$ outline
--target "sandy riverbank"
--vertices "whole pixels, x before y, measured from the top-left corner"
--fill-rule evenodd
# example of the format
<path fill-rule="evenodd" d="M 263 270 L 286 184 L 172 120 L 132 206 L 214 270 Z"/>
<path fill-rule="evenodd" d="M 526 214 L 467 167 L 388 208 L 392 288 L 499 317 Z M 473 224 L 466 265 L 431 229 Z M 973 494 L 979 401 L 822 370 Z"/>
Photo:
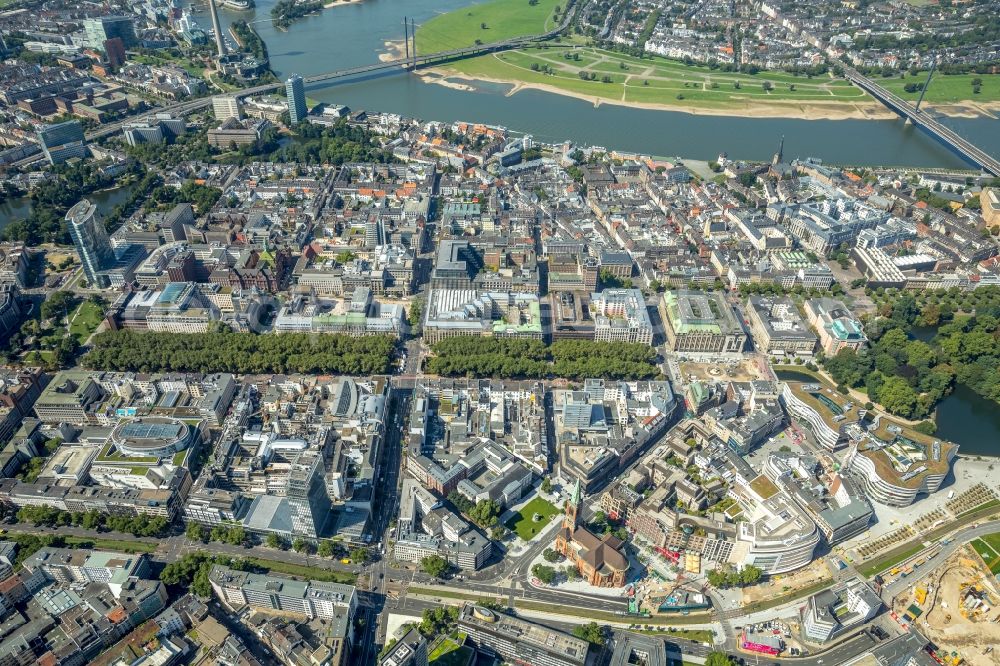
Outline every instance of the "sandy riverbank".
<path fill-rule="evenodd" d="M 403 40 L 396 40 L 392 41 L 385 41 L 384 44 L 385 51 L 378 54 L 378 58 L 380 62 L 386 62 L 405 58 L 406 56 L 405 48 Z M 350 0 L 353 1 L 362 1 L 360 0 Z"/>
<path fill-rule="evenodd" d="M 334 0 L 325 4 L 324 5 L 324 9 L 327 9 L 339 6 L 354 4 L 359 3 L 365 0 Z"/>
<path fill-rule="evenodd" d="M 848 119 L 885 120 L 899 118 L 895 113 L 874 100 L 861 102 L 806 103 L 793 101 L 768 103 L 734 99 L 731 104 L 723 108 L 710 106 L 703 107 L 694 104 L 643 103 L 588 95 L 545 84 L 519 82 L 495 78 L 468 76 L 446 68 L 435 68 L 421 71 L 421 78 L 426 82 L 464 90 L 474 90 L 475 82 L 484 82 L 511 85 L 506 96 L 512 96 L 523 90 L 537 90 L 575 98 L 593 103 L 595 107 L 606 104 L 636 108 L 680 112 L 694 115 L 733 116 L 756 118 L 788 118 L 812 120 L 844 120 Z M 979 103 L 972 101 L 959 104 L 927 104 L 934 110 L 950 117 L 969 118 L 989 117 L 996 118 L 1000 115 L 1000 103 Z"/>
<path fill-rule="evenodd" d="M 724 108 L 714 107 L 701 107 L 690 104 L 644 103 L 592 96 L 545 84 L 517 82 L 500 79 L 466 76 L 447 69 L 436 68 L 423 71 L 420 77 L 426 82 L 455 87 L 460 80 L 469 89 L 476 81 L 512 85 L 506 96 L 512 96 L 523 90 L 537 90 L 572 97 L 590 102 L 596 107 L 606 104 L 636 108 L 681 112 L 695 115 L 734 116 L 758 118 L 792 118 L 814 120 L 868 119 L 892 119 L 898 116 L 876 102 L 847 102 L 827 104 L 818 103 L 780 102 L 765 103 L 734 100 L 732 104 Z"/>

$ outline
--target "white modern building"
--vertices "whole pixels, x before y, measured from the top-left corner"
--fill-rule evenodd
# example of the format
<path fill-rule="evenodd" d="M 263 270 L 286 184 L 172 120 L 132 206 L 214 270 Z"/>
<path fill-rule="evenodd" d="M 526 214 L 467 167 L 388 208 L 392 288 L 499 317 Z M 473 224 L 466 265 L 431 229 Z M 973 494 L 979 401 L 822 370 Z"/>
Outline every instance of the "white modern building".
<path fill-rule="evenodd" d="M 652 344 L 653 328 L 642 292 L 637 289 L 607 289 L 591 295 L 591 311 L 595 327 L 595 340 L 606 342 L 622 342 Z"/>

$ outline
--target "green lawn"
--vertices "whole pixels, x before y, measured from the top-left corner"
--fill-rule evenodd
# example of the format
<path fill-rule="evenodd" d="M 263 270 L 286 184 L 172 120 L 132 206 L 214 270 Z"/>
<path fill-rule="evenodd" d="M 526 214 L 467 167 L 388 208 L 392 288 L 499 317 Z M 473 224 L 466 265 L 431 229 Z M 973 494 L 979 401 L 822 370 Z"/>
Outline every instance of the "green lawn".
<path fill-rule="evenodd" d="M 858 570 L 863 576 L 870 577 L 912 557 L 923 550 L 924 546 L 921 542 L 920 544 L 910 545 L 905 544 L 874 560 L 858 568 Z"/>
<path fill-rule="evenodd" d="M 991 500 L 958 515 L 957 518 L 961 519 L 966 518 L 975 514 L 981 514 L 984 512 L 1000 507 L 1000 500 Z"/>
<path fill-rule="evenodd" d="M 82 546 L 99 550 L 118 551 L 132 553 L 154 553 L 158 545 L 157 543 L 134 540 L 124 541 L 120 540 L 82 537 L 66 536 L 64 538 L 66 543 L 70 545 Z"/>
<path fill-rule="evenodd" d="M 69 329 L 69 333 L 75 337 L 80 344 L 84 343 L 96 329 L 100 324 L 104 317 L 103 307 L 88 300 L 81 303 L 73 315 L 70 316 L 71 322 Z"/>
<path fill-rule="evenodd" d="M 994 575 L 1000 575 L 1000 533 L 993 533 L 972 541 L 972 546 L 982 558 Z"/>
<path fill-rule="evenodd" d="M 249 556 L 246 560 L 251 564 L 275 573 L 291 575 L 311 580 L 349 584 L 356 584 L 357 576 L 351 573 L 335 571 L 283 562 L 262 559 Z"/>
<path fill-rule="evenodd" d="M 521 539 L 528 541 L 541 531 L 559 511 L 555 506 L 540 497 L 535 497 L 517 512 L 506 522 L 506 526 L 517 533 Z M 535 514 L 541 515 L 541 520 L 534 521 Z"/>
<path fill-rule="evenodd" d="M 552 27 L 550 19 L 556 6 L 566 7 L 560 0 L 538 0 L 537 4 L 531 6 L 527 0 L 493 0 L 465 7 L 438 16 L 417 27 L 416 46 L 418 53 L 429 53 L 475 45 L 476 39 L 483 43 L 490 43 L 521 36 L 539 34 Z"/>
<path fill-rule="evenodd" d="M 954 103 L 966 101 L 981 102 L 991 102 L 1000 101 L 1000 74 L 984 75 L 975 74 L 961 75 L 947 75 L 936 73 L 932 79 L 926 94 L 924 100 L 931 103 Z M 923 85 L 927 72 L 918 72 L 914 78 L 908 74 L 903 78 L 875 78 L 878 83 L 905 99 L 915 103 L 919 96 L 919 90 L 912 93 L 905 92 L 904 86 L 910 83 L 915 83 L 919 86 Z M 982 82 L 980 93 L 973 93 L 972 80 L 979 78 Z"/>
<path fill-rule="evenodd" d="M 550 86 L 571 94 L 608 100 L 698 108 L 737 109 L 752 103 L 771 103 L 836 104 L 843 102 L 873 102 L 863 92 L 845 81 L 824 76 L 810 78 L 781 72 L 765 72 L 755 75 L 727 72 L 699 65 L 689 65 L 659 57 L 641 59 L 599 48 L 563 42 L 493 54 L 447 64 L 448 69 L 471 78 L 488 79 Z"/>
<path fill-rule="evenodd" d="M 473 655 L 473 651 L 470 647 L 463 645 L 465 638 L 465 634 L 453 634 L 453 635 L 443 639 L 435 646 L 428 656 L 428 663 L 437 666 L 466 666 Z"/>

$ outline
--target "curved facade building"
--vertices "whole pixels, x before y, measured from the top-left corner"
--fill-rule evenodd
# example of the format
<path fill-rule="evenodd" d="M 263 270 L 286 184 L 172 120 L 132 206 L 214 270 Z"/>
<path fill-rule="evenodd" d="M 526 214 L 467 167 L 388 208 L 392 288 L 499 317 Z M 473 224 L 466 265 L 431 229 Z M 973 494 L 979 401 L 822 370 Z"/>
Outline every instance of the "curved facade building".
<path fill-rule="evenodd" d="M 195 441 L 197 430 L 181 420 L 163 417 L 144 417 L 119 423 L 112 431 L 109 440 L 121 454 L 129 456 L 158 457 L 167 457 L 190 447 Z"/>
<path fill-rule="evenodd" d="M 807 425 L 819 444 L 825 448 L 832 451 L 842 447 L 849 439 L 844 430 L 845 426 L 858 420 L 859 415 L 856 409 L 852 412 L 853 405 L 841 394 L 820 383 L 808 384 L 797 382 L 784 382 L 779 400 L 794 419 Z"/>
<path fill-rule="evenodd" d="M 882 504 L 899 507 L 908 506 L 922 496 L 932 494 L 940 488 L 958 451 L 958 446 L 952 443 L 927 438 L 890 423 L 880 422 L 870 429 L 866 438 L 852 445 L 845 462 L 845 468 L 860 482 L 871 499 Z"/>
<path fill-rule="evenodd" d="M 748 482 L 739 476 L 730 492 L 744 511 L 745 520 L 738 524 L 737 541 L 747 550 L 742 563 L 754 565 L 770 575 L 780 574 L 796 570 L 809 564 L 813 559 L 814 550 L 821 540 L 821 534 L 814 521 L 766 476 L 760 475 Z"/>

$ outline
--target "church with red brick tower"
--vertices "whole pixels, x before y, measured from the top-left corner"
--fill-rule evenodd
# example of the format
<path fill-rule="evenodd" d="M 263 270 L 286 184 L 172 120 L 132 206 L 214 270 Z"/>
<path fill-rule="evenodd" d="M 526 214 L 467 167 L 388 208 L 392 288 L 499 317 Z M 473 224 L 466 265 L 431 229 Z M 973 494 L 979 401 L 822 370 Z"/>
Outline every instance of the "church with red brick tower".
<path fill-rule="evenodd" d="M 629 564 L 624 551 L 624 543 L 612 534 L 599 536 L 579 524 L 579 508 L 581 500 L 581 487 L 578 479 L 571 498 L 566 504 L 562 527 L 556 534 L 554 549 L 568 559 L 589 584 L 600 587 L 624 587 Z"/>

